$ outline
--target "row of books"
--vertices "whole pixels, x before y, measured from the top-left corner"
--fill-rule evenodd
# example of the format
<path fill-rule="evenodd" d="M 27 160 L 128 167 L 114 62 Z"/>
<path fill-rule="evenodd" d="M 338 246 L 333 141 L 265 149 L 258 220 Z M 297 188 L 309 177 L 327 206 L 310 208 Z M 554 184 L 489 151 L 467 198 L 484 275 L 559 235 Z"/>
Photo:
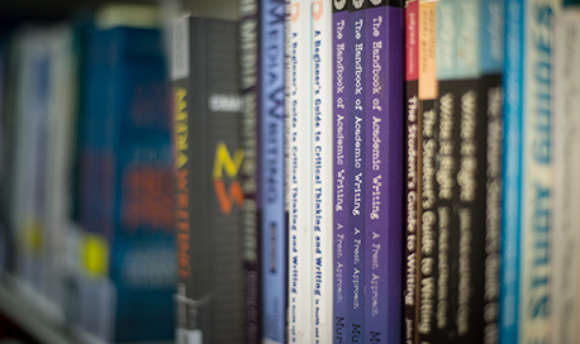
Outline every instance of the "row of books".
<path fill-rule="evenodd" d="M 2 223 L 0 252 L 2 256 L 2 286 L 19 293 L 40 312 L 29 317 L 42 316 L 53 323 L 69 325 L 80 338 L 93 340 L 97 343 L 171 341 L 174 337 L 174 300 L 176 270 L 170 90 L 163 35 L 154 9 L 141 6 L 108 6 L 92 14 L 81 15 L 68 23 L 20 28 L 3 34 L 0 54 L 2 58 L 0 116 Z M 131 13 L 131 18 L 125 20 L 118 13 Z"/>
<path fill-rule="evenodd" d="M 580 10 L 556 0 L 261 0 L 242 0 L 239 23 L 184 15 L 173 21 L 170 40 L 174 106 L 173 127 L 176 203 L 177 269 L 177 335 L 179 343 L 397 343 L 578 343 L 578 323 L 579 204 L 578 112 L 580 69 Z"/>

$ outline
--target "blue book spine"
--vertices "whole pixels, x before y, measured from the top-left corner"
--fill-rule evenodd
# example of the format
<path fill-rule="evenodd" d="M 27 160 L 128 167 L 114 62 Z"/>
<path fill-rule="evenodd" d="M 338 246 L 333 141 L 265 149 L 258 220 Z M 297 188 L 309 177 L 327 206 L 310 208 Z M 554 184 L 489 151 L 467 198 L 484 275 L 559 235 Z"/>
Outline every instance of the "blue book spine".
<path fill-rule="evenodd" d="M 403 55 L 403 9 L 400 3 L 385 1 L 372 1 L 366 11 L 365 46 L 365 97 L 364 190 L 365 194 L 364 219 L 365 236 L 364 263 L 365 335 L 366 343 L 400 343 L 402 300 L 401 286 L 402 266 L 402 232 L 403 169 L 400 163 L 403 159 Z"/>
<path fill-rule="evenodd" d="M 485 74 L 500 73 L 503 71 L 504 59 L 504 43 L 505 11 L 505 0 L 488 0 L 479 2 L 480 6 L 479 47 L 479 60 L 481 72 Z"/>
<path fill-rule="evenodd" d="M 263 313 L 263 338 L 266 343 L 285 343 L 285 331 L 287 288 L 286 258 L 287 254 L 287 236 L 284 197 L 284 173 L 285 169 L 284 148 L 285 119 L 284 114 L 285 71 L 284 67 L 285 43 L 285 16 L 284 0 L 266 0 L 260 2 L 260 59 L 261 63 L 260 76 L 260 117 L 261 145 L 260 188 L 262 204 L 262 239 Z"/>
<path fill-rule="evenodd" d="M 560 2 L 556 0 L 508 0 L 506 8 L 506 37 L 505 120 L 504 146 L 505 144 L 503 209 L 502 220 L 504 235 L 501 251 L 502 266 L 501 287 L 500 342 L 549 343 L 550 321 L 550 241 L 553 181 L 551 147 L 552 37 L 552 27 L 554 16 L 559 12 Z"/>
<path fill-rule="evenodd" d="M 89 38 L 87 94 L 84 152 L 90 160 L 90 165 L 85 165 L 84 187 L 86 191 L 83 224 L 86 229 L 105 238 L 109 247 L 104 272 L 115 286 L 113 338 L 106 338 L 118 341 L 171 340 L 174 332 L 174 312 L 172 300 L 177 276 L 175 260 L 175 219 L 173 211 L 172 182 L 172 165 L 169 100 L 166 69 L 160 30 L 117 27 L 107 30 L 96 30 Z M 134 305 L 144 305 L 143 301 L 156 312 L 146 312 Z M 92 190 L 98 190 L 97 199 L 93 199 Z"/>
<path fill-rule="evenodd" d="M 353 245 L 353 234 L 350 228 L 349 211 L 352 200 L 352 188 L 348 186 L 352 176 L 351 164 L 352 156 L 352 148 L 350 144 L 353 140 L 352 123 L 349 119 L 348 112 L 351 107 L 351 97 L 350 86 L 352 82 L 353 73 L 351 60 L 353 51 L 351 31 L 352 25 L 346 1 L 334 2 L 333 25 L 333 74 L 334 112 L 333 116 L 334 140 L 334 235 L 334 344 L 350 343 L 350 333 L 352 298 L 351 274 L 353 270 L 353 263 L 351 254 Z"/>
<path fill-rule="evenodd" d="M 352 24 L 350 33 L 352 40 L 353 52 L 351 56 L 353 75 L 349 89 L 351 100 L 350 108 L 347 113 L 353 132 L 353 139 L 347 143 L 351 145 L 353 152 L 353 157 L 349 164 L 352 172 L 349 184 L 353 189 L 352 201 L 349 207 L 350 215 L 349 221 L 353 237 L 351 256 L 353 267 L 352 273 L 349 273 L 352 286 L 352 299 L 350 333 L 351 343 L 364 343 L 364 323 L 364 240 L 365 236 L 364 219 L 364 199 L 365 195 L 364 176 L 364 164 L 365 94 L 364 90 L 365 80 L 365 68 L 364 59 L 366 47 L 365 36 L 366 19 L 365 14 L 366 5 L 365 1 L 352 0 L 350 19 Z"/>
<path fill-rule="evenodd" d="M 504 109 L 504 153 L 502 173 L 503 188 L 502 193 L 502 225 L 500 297 L 500 343 L 518 343 L 518 337 L 520 283 L 521 231 L 521 190 L 523 174 L 522 165 L 522 134 L 523 110 L 522 103 L 524 71 L 523 65 L 524 29 L 524 0 L 506 0 L 505 74 L 504 79 L 505 98 Z"/>

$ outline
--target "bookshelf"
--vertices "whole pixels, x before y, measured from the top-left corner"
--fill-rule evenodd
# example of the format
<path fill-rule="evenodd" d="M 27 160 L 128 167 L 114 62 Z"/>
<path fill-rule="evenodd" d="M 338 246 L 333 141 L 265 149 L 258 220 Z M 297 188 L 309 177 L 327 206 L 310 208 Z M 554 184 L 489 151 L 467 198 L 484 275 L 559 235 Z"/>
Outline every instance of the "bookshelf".
<path fill-rule="evenodd" d="M 40 343 L 53 344 L 70 344 L 75 343 L 98 344 L 94 341 L 89 341 L 69 328 L 61 321 L 52 316 L 45 310 L 43 306 L 33 304 L 27 292 L 23 290 L 13 278 L 5 276 L 0 283 L 0 312 L 15 322 L 24 331 Z"/>
<path fill-rule="evenodd" d="M 0 4 L 0 34 L 2 38 L 1 43 L 10 44 L 10 35 L 22 28 L 49 27 L 68 22 L 80 21 L 108 5 L 122 4 L 151 5 L 159 9 L 159 15 L 165 22 L 177 11 L 190 13 L 196 16 L 206 16 L 227 19 L 235 19 L 239 17 L 238 0 L 50 0 L 2 0 Z M 25 334 L 27 339 L 17 337 L 17 343 L 26 343 L 30 340 L 43 344 L 105 344 L 100 339 L 78 328 L 73 324 L 72 317 L 59 314 L 41 297 L 27 285 L 11 275 L 3 275 L 0 270 L 0 315 L 6 319 L 12 324 L 12 328 L 17 328 L 19 334 Z M 7 215 L 0 208 L 0 225 L 7 227 Z M 8 259 L 9 272 L 14 270 L 13 259 Z M 167 342 L 147 342 L 147 344 L 164 344 Z M 5 99 L 0 97 L 0 107 Z M 10 202 L 2 198 L 0 203 Z M 4 333 L 0 332 L 0 342 Z M 123 18 L 130 22 L 132 18 Z M 0 247 L 0 254 L 4 253 Z"/>
<path fill-rule="evenodd" d="M 3 276 L 0 279 L 0 312 L 10 319 L 32 338 L 41 344 L 105 344 L 104 342 L 81 330 L 67 325 L 67 322 L 55 315 L 43 304 L 41 300 L 37 300 L 33 292 L 27 289 L 11 276 Z M 173 342 L 138 342 L 129 344 L 170 344 Z"/>

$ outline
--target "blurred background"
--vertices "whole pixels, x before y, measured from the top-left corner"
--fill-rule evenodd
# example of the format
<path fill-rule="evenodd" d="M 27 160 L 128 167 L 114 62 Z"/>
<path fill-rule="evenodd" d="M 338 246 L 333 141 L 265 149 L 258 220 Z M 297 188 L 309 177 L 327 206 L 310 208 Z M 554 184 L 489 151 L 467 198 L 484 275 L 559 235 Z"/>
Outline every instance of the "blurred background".
<path fill-rule="evenodd" d="M 238 17 L 238 2 L 234 0 L 159 1 L 43 0 L 3 0 L 0 6 L 0 343 L 38 343 L 171 342 L 175 328 L 173 302 L 176 272 L 170 120 L 171 109 L 167 68 L 166 29 L 173 15 L 183 12 L 214 17 L 234 19 Z"/>

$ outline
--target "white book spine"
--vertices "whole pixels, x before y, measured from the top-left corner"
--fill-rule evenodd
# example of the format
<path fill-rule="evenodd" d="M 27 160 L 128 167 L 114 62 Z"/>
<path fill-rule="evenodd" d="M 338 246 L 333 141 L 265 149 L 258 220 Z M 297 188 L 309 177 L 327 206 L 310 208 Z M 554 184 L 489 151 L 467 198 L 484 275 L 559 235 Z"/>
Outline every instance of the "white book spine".
<path fill-rule="evenodd" d="M 553 72 L 553 124 L 552 128 L 554 175 L 554 202 L 552 222 L 552 300 L 552 344 L 578 343 L 580 339 L 580 326 L 578 314 L 580 302 L 577 292 L 580 286 L 579 261 L 580 218 L 578 214 L 580 207 L 580 180 L 576 175 L 580 169 L 580 156 L 577 150 L 580 145 L 580 74 L 578 63 L 580 58 L 580 10 L 563 11 L 555 20 L 553 48 L 554 55 Z"/>
<path fill-rule="evenodd" d="M 330 344 L 333 340 L 333 189 L 333 138 L 332 103 L 333 99 L 332 76 L 332 9 L 331 2 L 326 0 L 313 0 L 312 11 L 312 88 L 313 164 L 313 233 L 313 305 L 314 343 Z"/>
<path fill-rule="evenodd" d="M 49 294 L 51 299 L 60 304 L 63 300 L 61 281 L 66 260 L 66 241 L 68 237 L 70 210 L 69 184 L 72 177 L 73 129 L 75 127 L 74 104 L 76 86 L 74 82 L 75 63 L 73 57 L 73 42 L 72 31 L 67 27 L 63 26 L 52 29 L 46 42 L 50 45 L 51 69 L 49 90 L 50 94 L 48 119 L 47 144 L 47 157 L 49 162 L 46 167 L 45 181 L 46 185 L 44 217 L 46 226 L 48 258 L 46 263 L 50 266 Z"/>
<path fill-rule="evenodd" d="M 312 21 L 311 0 L 289 0 L 287 4 L 287 79 L 286 115 L 287 119 L 287 143 L 288 147 L 287 158 L 287 203 L 289 223 L 289 250 L 288 337 L 289 343 L 313 343 L 312 295 L 311 291 L 312 281 L 312 173 L 312 100 L 311 84 L 312 68 L 311 39 Z"/>
<path fill-rule="evenodd" d="M 522 298 L 519 303 L 520 311 L 520 343 L 544 343 L 549 341 L 550 325 L 550 280 L 551 276 L 550 247 L 551 214 L 553 209 L 553 162 L 551 156 L 551 147 L 552 141 L 551 128 L 552 116 L 551 112 L 552 70 L 553 63 L 551 51 L 553 16 L 558 13 L 558 0 L 526 0 L 525 16 L 524 67 L 523 130 L 522 193 L 522 244 L 520 293 Z"/>

